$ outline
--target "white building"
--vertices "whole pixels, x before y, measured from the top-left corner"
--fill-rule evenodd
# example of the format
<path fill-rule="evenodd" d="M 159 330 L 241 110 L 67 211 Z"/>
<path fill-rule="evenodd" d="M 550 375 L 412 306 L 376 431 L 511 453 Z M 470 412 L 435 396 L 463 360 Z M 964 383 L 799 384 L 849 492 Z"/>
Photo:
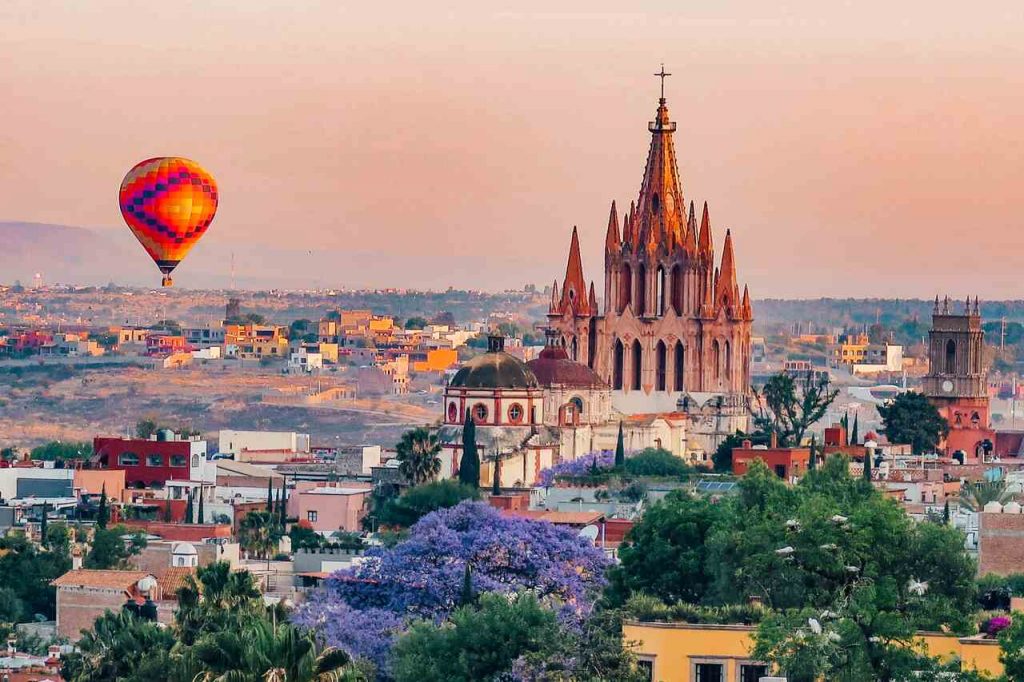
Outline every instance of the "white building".
<path fill-rule="evenodd" d="M 303 347 L 291 353 L 288 360 L 287 367 L 289 372 L 297 373 L 310 372 L 323 368 L 323 355 L 318 352 L 313 352 Z"/>
<path fill-rule="evenodd" d="M 223 430 L 219 432 L 219 450 L 220 454 L 233 455 L 236 461 L 246 461 L 245 452 L 256 452 L 277 451 L 295 454 L 303 453 L 307 455 L 310 451 L 310 435 L 292 432 L 249 431 Z"/>

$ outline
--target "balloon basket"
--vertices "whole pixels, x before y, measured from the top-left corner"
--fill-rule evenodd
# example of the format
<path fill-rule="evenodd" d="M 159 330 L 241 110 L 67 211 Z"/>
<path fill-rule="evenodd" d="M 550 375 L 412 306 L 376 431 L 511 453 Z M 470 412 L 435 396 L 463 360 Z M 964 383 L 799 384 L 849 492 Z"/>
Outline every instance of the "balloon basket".
<path fill-rule="evenodd" d="M 173 282 L 172 278 L 168 276 L 164 276 L 162 280 L 162 287 L 169 287 L 173 286 Z"/>

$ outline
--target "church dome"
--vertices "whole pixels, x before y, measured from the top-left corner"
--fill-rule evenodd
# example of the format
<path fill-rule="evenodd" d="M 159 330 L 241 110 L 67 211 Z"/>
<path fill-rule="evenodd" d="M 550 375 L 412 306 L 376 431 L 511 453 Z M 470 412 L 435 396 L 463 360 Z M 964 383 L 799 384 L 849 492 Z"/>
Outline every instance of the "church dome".
<path fill-rule="evenodd" d="M 491 336 L 488 351 L 466 362 L 458 371 L 450 382 L 449 387 L 458 388 L 484 388 L 521 389 L 538 388 L 538 382 L 536 376 L 524 362 L 504 351 L 504 337 Z"/>
<path fill-rule="evenodd" d="M 569 359 L 565 349 L 556 345 L 548 345 L 540 354 L 538 358 L 526 364 L 536 377 L 540 386 L 545 387 L 559 386 L 582 389 L 607 388 L 606 384 L 595 371 L 585 365 Z"/>

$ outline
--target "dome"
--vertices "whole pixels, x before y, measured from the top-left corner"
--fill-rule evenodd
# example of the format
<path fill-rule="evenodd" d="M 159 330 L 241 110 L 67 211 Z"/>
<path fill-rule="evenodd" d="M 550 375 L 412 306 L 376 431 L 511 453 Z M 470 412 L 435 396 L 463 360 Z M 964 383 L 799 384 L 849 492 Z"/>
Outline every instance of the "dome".
<path fill-rule="evenodd" d="M 172 549 L 172 554 L 179 555 L 198 555 L 196 548 L 191 543 L 185 542 L 181 542 L 174 545 Z"/>
<path fill-rule="evenodd" d="M 450 382 L 449 387 L 480 388 L 526 389 L 538 387 L 537 378 L 524 362 L 504 352 L 504 338 L 491 336 L 488 351 L 466 362 L 458 371 Z"/>
<path fill-rule="evenodd" d="M 541 387 L 561 386 L 580 389 L 607 388 L 605 382 L 592 369 L 585 365 L 569 359 L 564 349 L 559 346 L 548 346 L 540 354 L 538 358 L 527 363 L 528 368 L 534 373 Z"/>

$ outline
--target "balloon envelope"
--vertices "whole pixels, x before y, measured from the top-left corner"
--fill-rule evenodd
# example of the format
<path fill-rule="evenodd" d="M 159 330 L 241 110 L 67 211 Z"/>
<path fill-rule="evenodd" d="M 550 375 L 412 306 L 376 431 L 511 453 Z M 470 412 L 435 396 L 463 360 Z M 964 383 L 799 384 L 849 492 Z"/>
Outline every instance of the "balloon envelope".
<path fill-rule="evenodd" d="M 167 275 L 173 270 L 205 232 L 212 221 L 218 205 L 218 190 L 213 177 L 194 161 L 178 157 L 161 157 L 142 161 L 129 171 L 122 182 L 119 195 L 120 208 L 127 225 L 163 273 Z M 171 282 L 165 277 L 165 285 Z"/>

